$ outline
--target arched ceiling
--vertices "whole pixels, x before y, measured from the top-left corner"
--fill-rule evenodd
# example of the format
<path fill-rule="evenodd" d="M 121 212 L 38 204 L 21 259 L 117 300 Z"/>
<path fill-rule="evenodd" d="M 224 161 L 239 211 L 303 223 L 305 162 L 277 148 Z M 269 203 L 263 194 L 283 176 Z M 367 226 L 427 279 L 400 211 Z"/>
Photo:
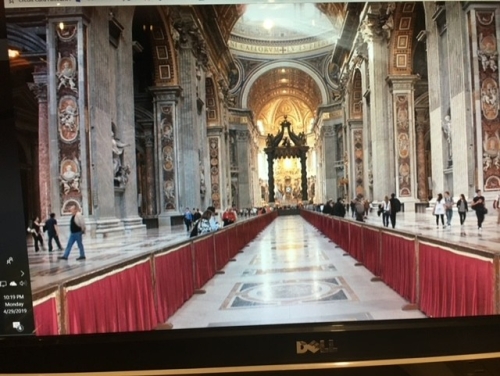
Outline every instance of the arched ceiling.
<path fill-rule="evenodd" d="M 287 99 L 295 103 L 302 103 L 299 107 L 309 112 L 313 113 L 322 102 L 321 93 L 316 83 L 310 75 L 296 68 L 279 68 L 273 69 L 263 74 L 255 81 L 250 90 L 248 100 L 248 107 L 257 115 L 257 119 L 264 117 L 262 114 L 264 109 L 267 109 L 266 105 L 271 101 L 277 99 Z"/>
<path fill-rule="evenodd" d="M 291 123 L 292 130 L 297 134 L 302 132 L 309 133 L 311 129 L 312 122 L 314 119 L 314 113 L 305 102 L 298 98 L 289 96 L 280 96 L 272 99 L 263 106 L 261 111 L 257 116 L 257 123 L 258 127 L 262 133 L 267 132 L 276 135 L 280 129 L 280 123 L 284 120 L 284 116 L 287 115 L 287 120 Z"/>
<path fill-rule="evenodd" d="M 252 110 L 257 120 L 261 134 L 276 133 L 277 125 L 282 119 L 284 108 L 291 112 L 287 114 L 297 125 L 296 131 L 307 133 L 311 131 L 309 126 L 317 109 L 323 102 L 321 83 L 314 79 L 306 71 L 287 66 L 285 61 L 310 56 L 327 56 L 334 48 L 341 33 L 347 11 L 346 3 L 325 4 L 305 3 L 266 3 L 264 4 L 247 4 L 243 13 L 235 23 L 230 34 L 228 44 L 233 55 L 241 59 L 261 59 L 276 62 L 283 61 L 283 67 L 278 67 L 263 74 L 256 79 L 249 90 L 246 107 Z"/>

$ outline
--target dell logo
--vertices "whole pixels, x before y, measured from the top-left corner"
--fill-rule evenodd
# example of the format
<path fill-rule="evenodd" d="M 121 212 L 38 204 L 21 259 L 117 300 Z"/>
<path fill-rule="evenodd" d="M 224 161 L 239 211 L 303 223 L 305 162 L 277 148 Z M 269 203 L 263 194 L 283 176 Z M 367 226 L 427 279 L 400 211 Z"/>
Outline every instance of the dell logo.
<path fill-rule="evenodd" d="M 320 353 L 333 353 L 337 351 L 337 349 L 334 345 L 333 340 L 323 341 L 325 340 L 320 340 L 319 342 L 315 341 L 308 343 L 304 341 L 296 341 L 296 348 L 297 354 L 304 354 L 308 352 L 315 353 L 319 352 Z"/>

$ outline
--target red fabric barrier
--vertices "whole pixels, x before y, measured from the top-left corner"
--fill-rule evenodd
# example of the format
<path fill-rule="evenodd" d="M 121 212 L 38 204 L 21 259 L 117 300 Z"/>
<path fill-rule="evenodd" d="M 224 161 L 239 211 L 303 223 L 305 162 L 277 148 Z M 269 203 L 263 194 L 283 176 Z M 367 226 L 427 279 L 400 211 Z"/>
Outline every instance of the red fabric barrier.
<path fill-rule="evenodd" d="M 364 255 L 363 253 L 364 261 L 363 259 L 364 266 L 376 276 L 380 275 L 380 232 L 364 227 L 363 229 Z"/>
<path fill-rule="evenodd" d="M 181 248 L 162 255 L 155 256 L 155 270 L 156 282 L 155 286 L 156 290 L 158 319 L 160 322 L 164 322 L 171 316 L 193 295 L 194 290 L 193 262 L 190 243 Z"/>
<path fill-rule="evenodd" d="M 362 248 L 363 246 L 362 231 L 362 227 L 358 225 L 354 224 L 350 224 L 349 229 L 350 233 L 348 246 L 346 250 L 353 258 L 360 262 L 363 262 Z"/>
<path fill-rule="evenodd" d="M 339 221 L 339 227 L 338 238 L 336 243 L 340 246 L 340 248 L 347 252 L 348 251 L 349 237 L 349 226 L 348 222 L 344 221 Z"/>
<path fill-rule="evenodd" d="M 386 233 L 382 233 L 382 244 L 381 251 L 382 257 L 381 272 L 381 276 L 385 283 L 395 290 L 397 293 L 412 303 L 416 303 L 416 273 L 415 246 L 414 240 L 410 240 L 400 237 L 391 235 Z"/>
<path fill-rule="evenodd" d="M 223 230 L 225 231 L 218 232 L 214 234 L 215 253 L 216 261 L 216 270 L 221 270 L 226 265 L 230 258 L 228 246 L 228 236 L 229 230 Z"/>
<path fill-rule="evenodd" d="M 60 334 L 59 331 L 58 319 L 57 304 L 55 296 L 49 298 L 42 302 L 33 306 L 35 326 L 35 332 L 37 336 L 52 335 L 56 335 Z"/>
<path fill-rule="evenodd" d="M 419 247 L 420 263 L 419 267 L 420 277 L 420 309 L 430 317 L 443 317 L 466 316 L 494 314 L 494 264 L 486 259 L 480 259 L 462 254 L 456 253 L 434 246 L 420 243 Z"/>
<path fill-rule="evenodd" d="M 113 274 L 105 276 L 101 279 L 92 280 L 81 286 L 68 288 L 66 292 L 66 305 L 68 322 L 67 329 L 68 334 L 96 333 L 151 330 L 158 324 L 154 301 L 151 272 L 151 264 L 149 260 L 121 270 L 116 270 Z"/>
<path fill-rule="evenodd" d="M 197 241 L 193 243 L 195 259 L 195 288 L 200 288 L 206 283 L 214 276 L 216 271 L 215 262 L 215 257 L 213 239 L 211 235 L 201 240 Z"/>

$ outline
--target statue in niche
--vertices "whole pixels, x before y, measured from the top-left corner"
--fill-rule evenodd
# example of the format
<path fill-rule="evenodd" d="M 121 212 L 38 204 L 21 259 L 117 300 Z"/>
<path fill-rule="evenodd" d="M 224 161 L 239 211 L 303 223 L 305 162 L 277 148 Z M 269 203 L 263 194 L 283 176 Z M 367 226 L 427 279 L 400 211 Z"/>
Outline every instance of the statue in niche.
<path fill-rule="evenodd" d="M 116 187 L 124 188 L 128 181 L 128 176 L 130 173 L 130 166 L 123 166 L 123 155 L 125 147 L 130 146 L 129 144 L 122 143 L 119 139 L 115 138 L 113 131 L 112 134 L 112 148 L 113 166 L 114 182 Z"/>
<path fill-rule="evenodd" d="M 201 199 L 203 199 L 205 198 L 206 190 L 204 170 L 204 168 L 201 164 L 200 167 L 200 195 Z"/>
<path fill-rule="evenodd" d="M 72 190 L 80 192 L 79 182 L 80 180 L 80 175 L 78 169 L 77 161 L 66 160 L 61 163 L 61 171 L 60 180 L 63 187 L 64 194 L 66 195 Z"/>
<path fill-rule="evenodd" d="M 493 163 L 496 169 L 500 169 L 500 151 L 494 159 L 493 158 Z"/>
<path fill-rule="evenodd" d="M 452 144 L 451 123 L 451 117 L 448 115 L 446 115 L 443 122 L 442 126 L 442 130 L 448 144 L 447 149 L 448 147 L 448 167 L 451 167 L 452 163 Z"/>
<path fill-rule="evenodd" d="M 75 81 L 76 77 L 76 61 L 75 57 L 71 54 L 70 57 L 66 57 L 62 58 L 59 52 L 57 67 L 58 65 L 58 70 L 56 73 L 58 80 L 58 84 L 57 91 L 64 87 L 65 88 L 69 88 L 75 92 L 77 92 L 76 83 Z"/>

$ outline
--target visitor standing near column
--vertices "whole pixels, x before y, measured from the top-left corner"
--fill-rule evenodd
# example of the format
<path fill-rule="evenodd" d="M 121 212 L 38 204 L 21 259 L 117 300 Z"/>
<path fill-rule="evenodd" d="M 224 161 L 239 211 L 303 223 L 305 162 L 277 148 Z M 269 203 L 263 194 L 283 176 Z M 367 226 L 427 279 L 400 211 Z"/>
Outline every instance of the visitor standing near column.
<path fill-rule="evenodd" d="M 464 226 L 464 223 L 466 218 L 466 214 L 468 210 L 467 200 L 466 199 L 463 193 L 462 195 L 461 193 L 460 198 L 457 203 L 457 208 L 460 218 L 460 222 L 461 226 Z"/>
<path fill-rule="evenodd" d="M 485 199 L 483 195 L 482 197 L 482 193 L 480 189 L 476 190 L 476 195 L 473 200 L 473 203 L 471 204 L 471 208 L 476 211 L 477 220 L 478 228 L 479 231 L 482 231 L 482 224 L 484 220 L 485 214 L 487 214 L 487 210 L 485 206 Z"/>
<path fill-rule="evenodd" d="M 451 221 L 453 214 L 453 206 L 454 202 L 452 197 L 451 196 L 449 191 L 445 191 L 444 196 L 446 214 L 447 222 L 447 226 L 450 227 L 451 227 Z"/>
<path fill-rule="evenodd" d="M 82 215 L 79 211 L 79 209 L 75 204 L 71 209 L 72 216 L 70 222 L 70 234 L 67 246 L 63 255 L 57 258 L 59 259 L 68 260 L 68 257 L 75 242 L 77 243 L 79 249 L 80 255 L 76 260 L 82 261 L 86 259 L 82 240 L 82 236 L 85 232 L 85 221 Z"/>
<path fill-rule="evenodd" d="M 49 217 L 50 218 L 46 220 L 45 225 L 45 231 L 47 232 L 48 236 L 48 252 L 52 252 L 53 249 L 52 244 L 52 240 L 55 240 L 57 246 L 59 251 L 63 250 L 62 249 L 59 238 L 59 231 L 57 223 L 57 221 L 55 218 L 55 213 L 50 213 Z"/>
<path fill-rule="evenodd" d="M 396 198 L 394 193 L 392 193 L 391 196 L 390 203 L 391 209 L 390 213 L 390 217 L 392 228 L 395 228 L 396 222 L 396 215 L 401 209 L 401 204 L 400 200 Z"/>
<path fill-rule="evenodd" d="M 436 217 L 436 228 L 439 228 L 439 218 L 441 218 L 441 222 L 444 229 L 445 226 L 444 223 L 444 215 L 446 211 L 443 197 L 441 193 L 439 193 L 437 197 L 435 205 L 433 211 L 433 215 L 437 216 Z"/>

